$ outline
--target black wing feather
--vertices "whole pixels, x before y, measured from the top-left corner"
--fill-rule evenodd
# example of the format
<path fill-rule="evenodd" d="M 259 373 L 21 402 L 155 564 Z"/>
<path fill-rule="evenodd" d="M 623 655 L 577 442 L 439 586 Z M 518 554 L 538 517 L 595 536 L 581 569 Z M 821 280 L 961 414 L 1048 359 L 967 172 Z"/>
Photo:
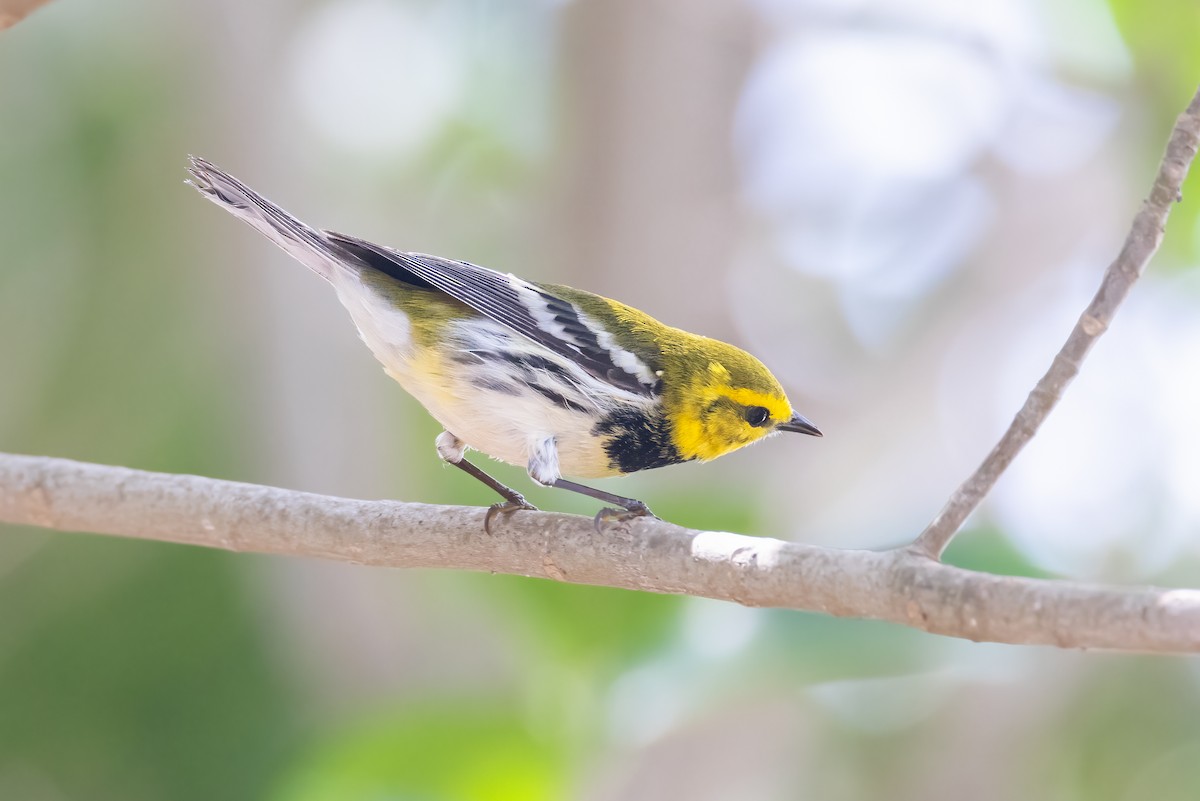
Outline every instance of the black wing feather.
<path fill-rule="evenodd" d="M 656 395 L 657 385 L 651 385 L 614 363 L 612 353 L 600 344 L 595 332 L 583 322 L 578 308 L 572 303 L 531 284 L 526 285 L 545 305 L 546 310 L 571 339 L 565 339 L 545 330 L 537 321 L 508 276 L 473 264 L 422 254 L 400 252 L 358 238 L 331 232 L 324 232 L 331 242 L 348 251 L 373 268 L 403 282 L 437 289 L 555 353 L 570 359 L 592 376 L 625 391 L 648 396 Z"/>

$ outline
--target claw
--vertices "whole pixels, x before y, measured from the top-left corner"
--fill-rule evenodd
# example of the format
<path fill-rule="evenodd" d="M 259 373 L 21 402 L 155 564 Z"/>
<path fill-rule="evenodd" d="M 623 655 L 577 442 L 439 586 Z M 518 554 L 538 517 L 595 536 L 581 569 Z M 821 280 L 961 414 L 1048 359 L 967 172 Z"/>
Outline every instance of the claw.
<path fill-rule="evenodd" d="M 519 510 L 537 511 L 537 507 L 530 504 L 520 495 L 516 493 L 515 497 L 506 500 L 492 505 L 488 510 L 485 516 L 484 527 L 487 534 L 491 534 L 491 525 L 494 518 L 497 514 L 507 515 Z"/>
<path fill-rule="evenodd" d="M 608 507 L 602 509 L 594 516 L 594 527 L 598 533 L 604 533 L 604 527 L 611 524 L 615 524 L 626 529 L 625 524 L 638 517 L 649 517 L 655 519 L 659 519 L 644 502 L 634 500 L 624 508 L 620 509 Z"/>

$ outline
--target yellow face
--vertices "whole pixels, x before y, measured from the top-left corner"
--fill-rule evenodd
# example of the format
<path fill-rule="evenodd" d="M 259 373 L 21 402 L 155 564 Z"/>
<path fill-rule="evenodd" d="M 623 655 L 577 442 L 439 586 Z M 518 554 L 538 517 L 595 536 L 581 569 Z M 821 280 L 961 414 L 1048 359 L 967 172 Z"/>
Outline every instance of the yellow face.
<path fill-rule="evenodd" d="M 772 377 L 769 381 L 758 381 L 760 388 L 736 386 L 728 370 L 719 362 L 713 361 L 708 366 L 707 372 L 683 392 L 677 403 L 672 419 L 675 444 L 683 458 L 708 461 L 756 441 L 772 433 L 777 425 L 788 421 L 792 415 L 791 405 Z"/>

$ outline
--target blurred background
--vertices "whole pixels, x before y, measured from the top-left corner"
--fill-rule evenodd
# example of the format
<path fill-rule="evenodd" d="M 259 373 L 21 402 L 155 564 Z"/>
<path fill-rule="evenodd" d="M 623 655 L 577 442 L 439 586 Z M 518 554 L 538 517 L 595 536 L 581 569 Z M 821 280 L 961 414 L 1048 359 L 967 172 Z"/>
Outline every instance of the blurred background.
<path fill-rule="evenodd" d="M 182 184 L 186 153 L 205 155 L 315 225 L 616 296 L 671 323 L 748 347 L 780 374 L 796 406 L 825 430 L 824 440 L 776 439 L 709 465 L 688 465 L 605 483 L 678 523 L 848 547 L 885 547 L 909 541 L 991 446 L 1069 331 L 1149 188 L 1168 130 L 1200 81 L 1200 4 L 1195 0 L 752 0 L 291 0 L 190 2 L 55 0 L 0 36 L 0 449 L 365 497 L 488 505 L 488 491 L 435 459 L 436 424 L 381 372 L 326 285 Z M 1200 666 L 1194 661 L 972 644 L 882 624 L 488 575 L 395 571 L 30 530 L 0 530 L 0 800 L 238 801 L 582 799 L 1196 799 L 1200 793 Z M 947 554 L 953 563 L 1009 574 L 1196 587 L 1200 578 L 1200 175 L 1193 174 L 1158 257 L 1058 410 Z M 531 490 L 535 504 L 592 514 L 589 500 Z M 525 491 L 522 471 L 496 467 L 501 478 Z"/>

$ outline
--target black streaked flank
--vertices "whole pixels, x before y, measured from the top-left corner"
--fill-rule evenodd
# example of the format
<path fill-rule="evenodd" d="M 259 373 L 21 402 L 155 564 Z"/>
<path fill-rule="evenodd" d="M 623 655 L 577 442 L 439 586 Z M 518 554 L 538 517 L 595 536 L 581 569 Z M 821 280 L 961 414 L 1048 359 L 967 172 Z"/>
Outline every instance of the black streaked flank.
<path fill-rule="evenodd" d="M 564 367 L 541 356 L 534 354 L 523 354 L 521 357 L 521 363 L 526 366 L 536 370 L 541 370 L 573 382 L 568 372 Z"/>
<path fill-rule="evenodd" d="M 605 438 L 604 449 L 610 460 L 610 466 L 625 474 L 685 462 L 672 442 L 670 422 L 660 416 L 647 416 L 642 410 L 626 409 L 610 414 L 593 428 L 592 433 Z"/>
<path fill-rule="evenodd" d="M 479 349 L 471 349 L 466 352 L 468 358 L 464 358 L 463 363 L 474 363 L 490 361 L 497 362 L 503 362 L 514 365 L 520 365 L 521 361 L 520 355 L 507 351 L 499 351 Z"/>
<path fill-rule="evenodd" d="M 464 364 L 477 364 L 481 362 L 499 362 L 517 367 L 519 371 L 519 376 L 514 375 L 517 384 L 490 377 L 481 377 L 472 380 L 472 384 L 480 388 L 515 396 L 520 395 L 524 388 L 530 389 L 561 408 L 582 413 L 589 413 L 592 409 L 539 382 L 539 376 L 550 376 L 561 381 L 565 389 L 577 390 L 577 385 L 566 369 L 560 365 L 536 354 L 526 354 L 495 350 L 472 349 L 454 357 L 454 361 Z"/>
<path fill-rule="evenodd" d="M 524 376 L 533 380 L 535 371 L 542 371 L 553 375 L 574 386 L 576 382 L 564 367 L 542 356 L 535 354 L 476 349 L 471 349 L 462 356 L 455 357 L 454 361 L 464 364 L 472 364 L 488 361 L 503 362 L 518 367 Z"/>
<path fill-rule="evenodd" d="M 472 380 L 472 384 L 479 388 L 511 396 L 519 396 L 523 390 L 519 387 L 501 380 L 484 377 L 480 377 Z"/>
<path fill-rule="evenodd" d="M 590 411 L 587 407 L 569 399 L 554 390 L 536 383 L 532 383 L 525 385 L 539 394 L 559 407 L 576 412 L 587 413 Z"/>

